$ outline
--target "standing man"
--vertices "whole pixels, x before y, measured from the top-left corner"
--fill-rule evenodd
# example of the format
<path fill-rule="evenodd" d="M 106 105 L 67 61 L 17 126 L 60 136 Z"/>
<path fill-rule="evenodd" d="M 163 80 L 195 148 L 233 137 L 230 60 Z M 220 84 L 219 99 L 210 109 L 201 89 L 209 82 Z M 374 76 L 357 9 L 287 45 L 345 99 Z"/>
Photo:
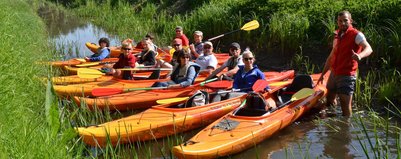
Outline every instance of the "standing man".
<path fill-rule="evenodd" d="M 356 71 L 358 67 L 358 63 L 362 58 L 367 57 L 372 53 L 372 49 L 370 45 L 367 41 L 363 33 L 352 27 L 352 21 L 351 13 L 347 11 L 341 11 L 338 15 L 337 20 L 338 30 L 335 31 L 335 37 L 333 41 L 333 48 L 331 52 L 326 61 L 322 74 L 319 79 L 317 83 L 322 83 L 323 79 L 323 75 L 330 69 L 331 73 L 326 86 L 328 90 L 327 98 L 327 102 L 325 107 L 334 105 L 336 96 L 337 94 L 339 97 L 343 116 L 352 116 L 352 96 L 354 92 L 356 79 Z"/>

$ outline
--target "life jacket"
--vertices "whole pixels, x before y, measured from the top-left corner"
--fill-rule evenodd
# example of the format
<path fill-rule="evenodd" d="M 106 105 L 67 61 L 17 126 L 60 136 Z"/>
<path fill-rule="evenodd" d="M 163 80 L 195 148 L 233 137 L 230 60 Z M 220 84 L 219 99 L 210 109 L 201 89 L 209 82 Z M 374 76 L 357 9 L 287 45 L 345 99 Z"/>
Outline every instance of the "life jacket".
<path fill-rule="evenodd" d="M 188 69 L 191 67 L 194 67 L 196 73 L 194 78 L 191 84 L 193 84 L 200 71 L 200 66 L 197 64 L 193 62 L 189 62 L 189 63 L 190 64 L 186 65 L 185 70 L 185 74 L 181 75 L 179 75 L 180 71 L 179 66 L 179 64 L 175 65 L 173 69 L 174 71 L 171 75 L 171 79 L 174 80 L 180 78 L 186 77 L 188 73 Z"/>
<path fill-rule="evenodd" d="M 235 68 L 238 64 L 238 58 L 240 57 L 236 58 L 233 56 L 229 58 L 228 61 L 228 65 L 227 66 L 228 70 L 231 70 Z"/>
<path fill-rule="evenodd" d="M 334 74 L 335 75 L 347 75 L 345 76 L 355 75 L 356 71 L 358 67 L 358 62 L 352 58 L 353 53 L 352 50 L 357 53 L 360 53 L 362 49 L 362 47 L 361 47 L 355 43 L 355 39 L 359 31 L 351 26 L 347 29 L 347 30 L 341 38 L 339 34 L 339 30 L 336 31 L 335 39 L 337 40 L 336 48 L 333 54 L 333 57 L 331 57 L 331 67 Z"/>

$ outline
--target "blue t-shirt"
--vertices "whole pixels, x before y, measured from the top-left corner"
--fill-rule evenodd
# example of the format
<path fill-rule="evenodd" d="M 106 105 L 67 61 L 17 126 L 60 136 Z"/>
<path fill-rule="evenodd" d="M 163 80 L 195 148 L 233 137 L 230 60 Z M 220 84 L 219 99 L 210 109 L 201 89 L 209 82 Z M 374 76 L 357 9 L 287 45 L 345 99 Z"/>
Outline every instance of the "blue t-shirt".
<path fill-rule="evenodd" d="M 239 69 L 235 75 L 234 74 L 234 79 L 233 88 L 236 89 L 243 89 L 242 92 L 245 92 L 252 91 L 252 87 L 257 80 L 261 79 L 265 79 L 265 76 L 263 72 L 259 69 L 258 69 L 257 65 L 254 65 L 252 70 L 251 70 L 247 72 L 244 71 L 245 66 L 243 65 L 238 65 Z M 268 86 L 264 89 L 269 89 L 269 86 Z"/>

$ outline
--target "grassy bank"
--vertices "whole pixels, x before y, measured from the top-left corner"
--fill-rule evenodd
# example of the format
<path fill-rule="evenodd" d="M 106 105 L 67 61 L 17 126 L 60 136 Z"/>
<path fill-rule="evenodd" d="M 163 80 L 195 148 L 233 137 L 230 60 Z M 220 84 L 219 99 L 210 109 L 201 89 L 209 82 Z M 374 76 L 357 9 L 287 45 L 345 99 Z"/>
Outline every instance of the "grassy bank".
<path fill-rule="evenodd" d="M 36 61 L 46 61 L 50 54 L 48 43 L 47 35 L 44 24 L 36 14 L 36 1 L 10 0 L 0 1 L 2 22 L 0 24 L 0 62 L 0 70 L 2 70 L 0 77 L 1 84 L 0 87 L 1 92 L 0 101 L 1 105 L 0 110 L 0 158 L 64 158 L 68 157 L 68 150 L 65 145 L 68 137 L 58 133 L 60 127 L 58 117 L 57 106 L 52 102 L 53 96 L 46 97 L 46 86 L 37 77 L 45 77 L 49 74 L 47 66 L 35 64 Z"/>

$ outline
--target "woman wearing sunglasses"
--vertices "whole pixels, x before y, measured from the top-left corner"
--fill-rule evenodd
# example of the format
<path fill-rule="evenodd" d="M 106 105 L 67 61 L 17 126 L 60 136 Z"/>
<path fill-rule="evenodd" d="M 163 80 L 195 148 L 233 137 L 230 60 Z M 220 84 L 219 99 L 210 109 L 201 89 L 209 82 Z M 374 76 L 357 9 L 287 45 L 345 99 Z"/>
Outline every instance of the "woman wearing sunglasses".
<path fill-rule="evenodd" d="M 109 72 L 106 74 L 110 74 L 118 78 L 121 78 L 127 80 L 133 80 L 132 71 L 121 71 L 116 69 L 123 68 L 135 68 L 136 58 L 132 53 L 132 45 L 131 43 L 123 42 L 122 44 L 121 51 L 122 53 L 118 56 L 119 60 L 115 63 L 110 71 L 106 71 Z"/>
<path fill-rule="evenodd" d="M 232 89 L 238 89 L 241 91 L 239 92 L 232 92 L 224 94 L 218 95 L 212 98 L 214 102 L 235 97 L 240 96 L 252 91 L 252 87 L 257 80 L 261 79 L 265 79 L 265 76 L 263 72 L 258 68 L 256 64 L 254 64 L 255 60 L 254 56 L 252 52 L 248 50 L 245 50 L 242 55 L 242 60 L 244 64 L 245 65 L 238 65 L 239 68 L 233 78 L 234 80 Z M 269 90 L 269 86 L 268 85 L 265 89 L 265 90 Z"/>
<path fill-rule="evenodd" d="M 265 76 L 263 72 L 258 68 L 256 64 L 254 64 L 255 60 L 255 58 L 252 52 L 248 50 L 245 50 L 242 55 L 242 58 L 244 65 L 238 65 L 239 69 L 235 75 L 234 74 L 234 79 L 233 88 L 236 89 L 241 89 L 243 93 L 244 92 L 247 92 L 252 91 L 252 87 L 255 82 L 260 79 L 265 79 Z M 266 90 L 269 89 L 267 86 Z"/>
<path fill-rule="evenodd" d="M 157 82 L 152 85 L 152 87 L 161 87 L 176 88 L 180 88 L 187 87 L 193 84 L 199 72 L 200 68 L 201 67 L 197 64 L 192 62 L 190 62 L 190 53 L 184 50 L 180 50 L 179 52 L 178 50 L 177 60 L 178 64 L 174 66 L 171 76 L 171 80 L 166 82 Z"/>

